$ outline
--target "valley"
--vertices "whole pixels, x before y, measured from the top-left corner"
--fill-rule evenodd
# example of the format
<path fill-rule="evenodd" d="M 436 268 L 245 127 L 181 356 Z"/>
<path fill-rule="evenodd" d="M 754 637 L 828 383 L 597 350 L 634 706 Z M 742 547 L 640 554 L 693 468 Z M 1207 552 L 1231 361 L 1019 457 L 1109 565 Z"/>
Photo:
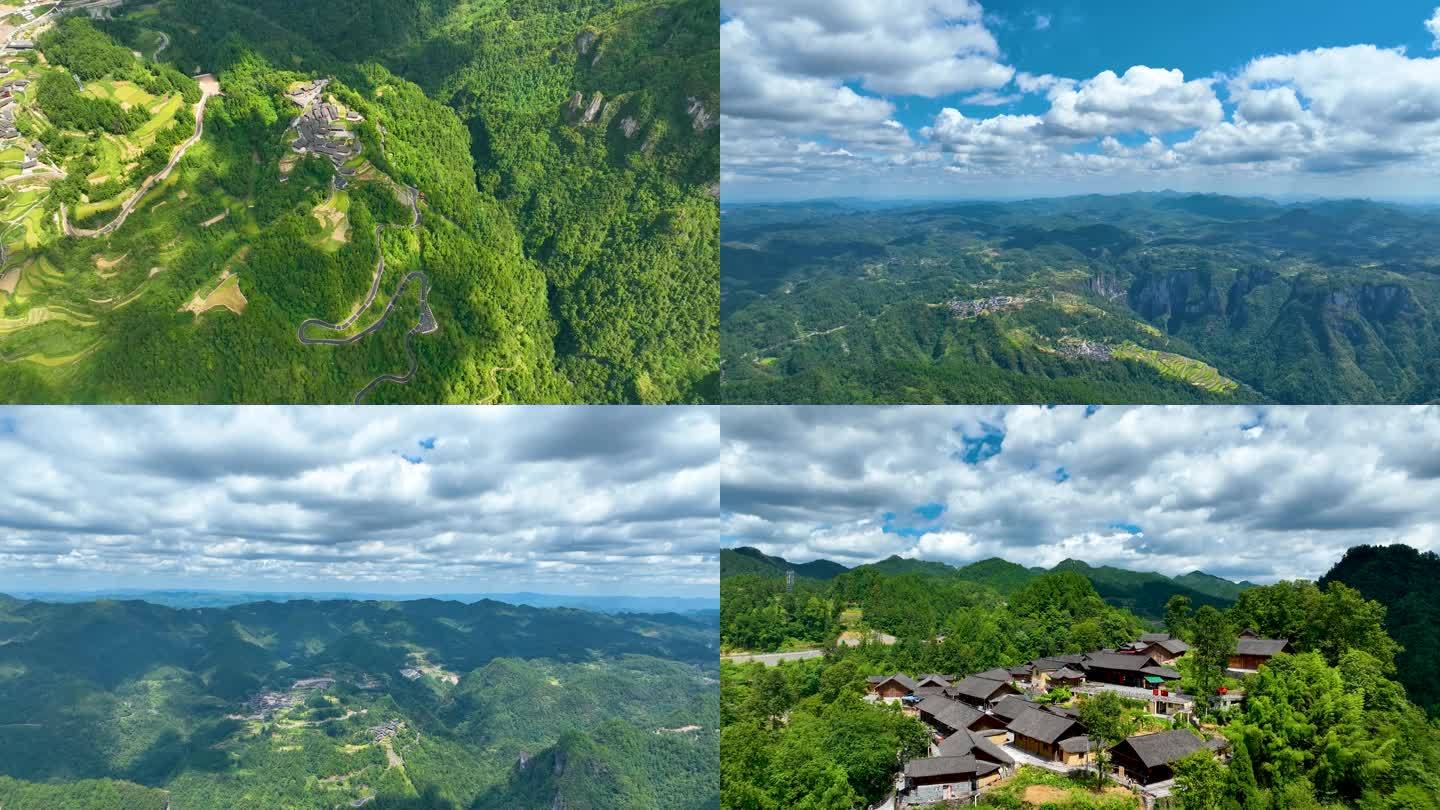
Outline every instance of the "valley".
<path fill-rule="evenodd" d="M 247 603 L 224 608 L 172 609 L 136 600 L 59 604 L 0 597 L 0 715 L 20 721 L 0 726 L 0 799 L 9 807 L 48 790 L 60 803 L 96 793 L 150 797 L 176 808 L 234 806 L 464 808 L 531 806 L 718 807 L 714 617 L 670 614 L 608 616 L 567 609 L 537 609 L 500 603 L 309 601 Z M 86 807 L 144 806 L 97 802 Z"/>
<path fill-rule="evenodd" d="M 1440 396 L 1440 370 L 1432 361 L 1440 344 L 1430 313 L 1440 304 L 1435 236 L 1440 216 L 1433 208 L 1344 200 L 1280 203 L 1264 199 L 1167 192 L 998 202 L 863 204 L 840 201 L 727 207 L 723 221 L 722 344 L 726 402 L 995 402 L 1422 403 Z"/>

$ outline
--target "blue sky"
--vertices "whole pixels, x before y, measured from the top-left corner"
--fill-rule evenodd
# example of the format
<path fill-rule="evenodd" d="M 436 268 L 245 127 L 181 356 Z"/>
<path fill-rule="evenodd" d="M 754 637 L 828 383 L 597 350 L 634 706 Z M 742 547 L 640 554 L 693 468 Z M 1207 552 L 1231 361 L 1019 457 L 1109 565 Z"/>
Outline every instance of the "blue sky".
<path fill-rule="evenodd" d="M 1177 576 L 1197 569 L 1228 578 L 1260 582 L 1321 576 L 1352 545 L 1403 542 L 1426 551 L 1440 548 L 1440 408 L 1145 407 L 790 406 L 719 409 L 724 457 L 721 488 L 722 540 L 727 546 L 749 545 L 799 563 L 825 557 L 851 566 L 896 555 L 962 565 L 995 556 L 1028 566 L 1050 567 L 1067 558 Z"/>
<path fill-rule="evenodd" d="M 566 408 L 77 407 L 0 408 L 0 469 L 7 471 L 0 521 L 0 591 L 79 591 L 168 588 L 303 592 L 426 593 L 532 592 L 640 596 L 714 596 L 718 589 L 718 426 L 713 415 L 698 407 Z"/>
<path fill-rule="evenodd" d="M 837 0 L 833 2 L 722 0 L 722 194 L 728 200 L 868 194 L 889 197 L 1014 196 L 1172 188 L 1250 193 L 1426 197 L 1437 184 L 1440 149 L 1440 12 L 1434 1 L 1357 4 L 1331 2 L 1201 3 L 1106 2 L 976 3 L 972 0 Z"/>

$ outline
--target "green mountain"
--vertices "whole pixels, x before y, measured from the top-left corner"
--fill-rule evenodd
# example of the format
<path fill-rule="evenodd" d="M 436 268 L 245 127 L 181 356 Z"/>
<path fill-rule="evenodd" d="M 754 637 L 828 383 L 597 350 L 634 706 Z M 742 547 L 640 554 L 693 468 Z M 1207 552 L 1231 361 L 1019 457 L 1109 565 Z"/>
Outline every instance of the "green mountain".
<path fill-rule="evenodd" d="M 794 568 L 798 575 L 827 580 L 847 571 L 870 571 L 889 576 L 908 575 L 960 579 L 987 586 L 1005 595 L 1013 594 L 1047 570 L 1040 568 L 1030 568 L 998 558 L 987 559 L 958 568 L 939 562 L 892 556 L 881 561 L 849 568 L 824 559 L 792 567 L 784 558 L 767 556 L 752 548 L 721 549 L 721 578 L 744 574 L 779 577 L 788 568 Z M 1165 604 L 1172 595 L 1189 596 L 1193 608 L 1208 604 L 1223 608 L 1235 601 L 1241 591 L 1255 586 L 1247 581 L 1237 583 L 1197 571 L 1173 578 L 1154 572 L 1139 572 L 1107 566 L 1092 566 L 1079 560 L 1064 560 L 1048 571 L 1074 571 L 1086 577 L 1105 601 L 1130 610 L 1145 618 L 1156 621 L 1163 618 Z"/>
<path fill-rule="evenodd" d="M 793 570 L 797 576 L 820 580 L 828 580 L 848 570 L 844 565 L 825 559 L 793 564 L 781 558 L 766 555 L 756 549 L 749 547 L 739 547 L 732 549 L 721 549 L 721 577 L 745 574 L 751 574 L 763 576 L 783 576 L 786 571 Z"/>
<path fill-rule="evenodd" d="M 1387 633 L 1403 648 L 1396 658 L 1396 678 L 1404 685 L 1412 701 L 1424 707 L 1433 716 L 1440 714 L 1440 594 L 1434 584 L 1440 581 L 1440 557 L 1433 551 L 1423 552 L 1402 544 L 1386 546 L 1354 546 L 1318 581 L 1321 587 L 1337 581 L 1358 590 L 1365 598 L 1377 601 L 1387 608 L 1384 623 Z"/>
<path fill-rule="evenodd" d="M 1224 600 L 1234 601 L 1242 591 L 1257 586 L 1253 583 L 1245 580 L 1234 582 L 1196 570 L 1172 579 L 1175 584 Z"/>
<path fill-rule="evenodd" d="M 890 576 L 911 574 L 934 577 L 946 577 L 955 576 L 957 570 L 952 566 L 944 563 L 907 558 L 893 555 L 879 562 L 856 566 L 853 570 L 868 570 Z"/>
<path fill-rule="evenodd" d="M 1175 594 L 1190 597 L 1192 609 L 1208 604 L 1220 608 L 1228 606 L 1235 599 L 1216 596 L 1185 586 L 1170 578 L 1156 572 L 1139 572 L 1107 566 L 1091 566 L 1081 561 L 1068 559 L 1053 567 L 1050 571 L 1072 571 L 1085 576 L 1108 603 L 1128 609 L 1145 619 L 1158 620 L 1163 619 L 1165 603 Z"/>
<path fill-rule="evenodd" d="M 155 0 L 116 7 L 114 20 L 65 19 L 28 54 L 7 59 L 11 79 L 31 82 L 15 103 L 15 127 L 39 149 L 24 183 L 0 186 L 0 398 L 8 401 L 541 402 L 699 401 L 714 396 L 718 364 L 718 5 L 702 0 L 509 4 L 486 0 Z M 0 179 L 17 179 L 19 159 L 0 167 Z"/>
<path fill-rule="evenodd" d="M 652 772 L 654 779 L 634 808 L 704 807 L 703 791 L 658 790 L 657 785 L 691 786 L 716 778 L 718 703 L 715 686 L 717 616 L 605 615 L 570 609 L 537 609 L 487 601 L 470 604 L 438 601 L 376 602 L 298 600 L 182 610 L 137 601 L 76 603 L 6 602 L 0 609 L 0 746 L 0 775 L 77 791 L 96 790 L 80 780 L 120 780 L 161 791 L 177 807 L 285 806 L 320 810 L 371 798 L 380 807 L 466 808 L 509 790 L 513 764 L 560 744 L 569 735 L 594 738 L 594 766 L 612 773 Z M 632 741 L 664 738 L 663 753 Z"/>
<path fill-rule="evenodd" d="M 826 403 L 937 402 L 1201 402 L 1412 403 L 1440 397 L 1440 332 L 1434 316 L 1440 309 L 1440 210 L 1351 200 L 1280 204 L 1265 200 L 1166 192 L 980 203 L 924 203 L 882 209 L 851 205 L 727 206 L 722 227 L 722 347 L 725 401 Z"/>
<path fill-rule="evenodd" d="M 1041 570 L 1029 568 L 997 558 L 990 558 L 959 568 L 957 575 L 961 578 L 988 585 L 1003 594 L 1009 594 L 1017 591 L 1043 572 Z"/>

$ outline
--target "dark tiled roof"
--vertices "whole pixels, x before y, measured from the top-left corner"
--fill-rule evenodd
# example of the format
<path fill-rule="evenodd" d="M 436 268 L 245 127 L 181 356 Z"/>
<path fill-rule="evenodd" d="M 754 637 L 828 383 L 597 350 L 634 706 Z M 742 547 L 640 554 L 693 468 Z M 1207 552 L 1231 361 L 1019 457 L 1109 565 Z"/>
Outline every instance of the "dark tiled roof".
<path fill-rule="evenodd" d="M 941 675 L 935 674 L 928 674 L 920 676 L 916 680 L 918 684 L 927 684 L 927 682 L 932 682 L 942 687 L 951 685 L 950 680 Z"/>
<path fill-rule="evenodd" d="M 974 756 L 978 759 L 990 761 L 1006 765 L 1014 765 L 1014 760 L 984 736 L 967 730 L 961 730 L 947 737 L 938 747 L 939 756 Z"/>
<path fill-rule="evenodd" d="M 1171 638 L 1169 634 L 1161 632 L 1163 633 L 1146 633 L 1141 635 L 1140 640 L 1142 642 L 1162 642 Z"/>
<path fill-rule="evenodd" d="M 1182 675 L 1177 671 L 1171 668 L 1159 666 L 1144 667 L 1141 671 L 1143 674 L 1155 676 L 1168 680 L 1178 680 Z"/>
<path fill-rule="evenodd" d="M 977 770 L 977 762 L 974 756 L 941 756 L 909 761 L 905 767 L 905 773 L 907 777 L 918 778 L 924 778 L 950 776 L 963 776 L 975 774 Z"/>
<path fill-rule="evenodd" d="M 1008 682 L 1011 677 L 1010 670 L 996 667 L 975 674 L 971 677 L 979 677 L 988 679 Z"/>
<path fill-rule="evenodd" d="M 970 728 L 983 716 L 981 712 L 966 704 L 946 697 L 937 696 L 927 698 L 918 705 L 919 710 L 931 716 L 935 722 L 957 731 Z"/>
<path fill-rule="evenodd" d="M 1240 638 L 1236 644 L 1236 655 L 1272 656 L 1280 654 L 1288 644 L 1288 640 L 1278 639 Z"/>
<path fill-rule="evenodd" d="M 1021 714 L 1038 705 L 1018 695 L 1007 695 L 995 703 L 990 710 L 993 714 L 1007 721 L 1013 720 Z"/>
<path fill-rule="evenodd" d="M 1169 653 L 1177 655 L 1186 652 L 1189 648 L 1188 644 L 1178 639 L 1166 639 L 1157 644 Z"/>
<path fill-rule="evenodd" d="M 972 675 L 955 684 L 949 691 L 953 693 L 980 700 L 989 700 L 995 693 L 1004 689 L 1009 685 L 1008 672 L 1004 680 L 993 679 L 979 675 Z"/>
<path fill-rule="evenodd" d="M 1084 678 L 1083 673 L 1067 666 L 1054 671 L 1050 675 L 1051 678 L 1060 679 L 1069 679 Z"/>
<path fill-rule="evenodd" d="M 1076 665 L 1083 661 L 1084 656 L 1077 654 L 1068 654 L 1066 655 L 1054 656 L 1038 658 L 1031 662 L 1036 669 L 1042 672 L 1046 672 L 1055 670 L 1067 665 Z"/>
<path fill-rule="evenodd" d="M 912 690 L 912 695 L 923 698 L 935 696 L 942 696 L 944 691 L 944 687 L 938 686 L 919 686 Z"/>
<path fill-rule="evenodd" d="M 1201 748 L 1214 748 L 1214 743 L 1199 738 L 1182 728 L 1128 738 L 1115 747 L 1128 746 L 1148 769 L 1161 765 L 1172 763 Z"/>
<path fill-rule="evenodd" d="M 1151 657 L 1143 655 L 1131 655 L 1107 652 L 1095 652 L 1085 655 L 1085 661 L 1081 664 L 1086 668 L 1102 668 L 1106 669 L 1139 672 L 1147 667 L 1153 667 L 1155 664 Z"/>
<path fill-rule="evenodd" d="M 892 680 L 908 690 L 914 691 L 918 684 L 906 675 L 898 673 L 882 679 L 879 683 L 880 685 Z"/>
<path fill-rule="evenodd" d="M 1061 740 L 1059 744 L 1062 751 L 1069 753 L 1082 753 L 1090 751 L 1090 742 L 1088 737 L 1082 735 Z"/>
<path fill-rule="evenodd" d="M 1015 734 L 1032 738 L 1048 744 L 1053 743 L 1072 730 L 1076 724 L 1075 719 L 1058 715 L 1044 709 L 1035 708 L 1023 713 L 1006 727 Z"/>

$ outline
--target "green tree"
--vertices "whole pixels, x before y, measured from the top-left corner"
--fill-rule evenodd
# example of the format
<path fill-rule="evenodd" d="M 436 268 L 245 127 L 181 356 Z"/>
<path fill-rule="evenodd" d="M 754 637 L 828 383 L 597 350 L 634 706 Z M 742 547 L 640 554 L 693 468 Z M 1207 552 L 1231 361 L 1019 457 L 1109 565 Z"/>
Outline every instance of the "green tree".
<path fill-rule="evenodd" d="M 1136 731 L 1137 725 L 1133 713 L 1129 710 L 1135 702 L 1127 700 L 1110 691 L 1103 691 L 1086 699 L 1079 706 L 1079 720 L 1086 730 L 1095 764 L 1097 790 L 1103 788 L 1106 776 L 1106 755 L 1110 747 L 1118 744 Z"/>
<path fill-rule="evenodd" d="M 1182 594 L 1174 594 L 1167 600 L 1164 610 L 1164 624 L 1167 631 L 1172 637 L 1181 638 L 1187 636 L 1188 623 L 1192 613 L 1190 596 Z"/>
<path fill-rule="evenodd" d="M 1223 680 L 1230 656 L 1235 649 L 1237 633 L 1224 614 L 1208 605 L 1196 610 L 1189 623 L 1192 641 L 1187 657 L 1191 676 L 1194 682 L 1197 711 L 1207 714 L 1217 688 Z"/>
<path fill-rule="evenodd" d="M 1184 757 L 1173 764 L 1176 786 L 1175 794 L 1182 810 L 1216 810 L 1224 805 L 1227 794 L 1227 780 L 1225 770 L 1212 751 L 1201 749 Z"/>

